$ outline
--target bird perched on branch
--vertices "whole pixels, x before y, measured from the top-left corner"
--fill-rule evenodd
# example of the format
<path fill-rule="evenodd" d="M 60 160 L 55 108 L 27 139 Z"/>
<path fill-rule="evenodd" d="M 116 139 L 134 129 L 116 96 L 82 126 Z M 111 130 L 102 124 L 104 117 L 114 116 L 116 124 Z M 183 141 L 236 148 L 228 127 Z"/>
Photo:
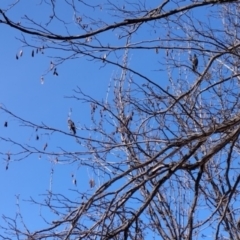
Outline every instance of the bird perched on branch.
<path fill-rule="evenodd" d="M 192 67 L 193 71 L 196 71 L 198 66 L 198 59 L 195 53 L 192 60 Z"/>
<path fill-rule="evenodd" d="M 75 136 L 76 132 L 76 128 L 74 122 L 70 119 L 68 119 L 68 124 L 70 129 L 73 133 Z"/>

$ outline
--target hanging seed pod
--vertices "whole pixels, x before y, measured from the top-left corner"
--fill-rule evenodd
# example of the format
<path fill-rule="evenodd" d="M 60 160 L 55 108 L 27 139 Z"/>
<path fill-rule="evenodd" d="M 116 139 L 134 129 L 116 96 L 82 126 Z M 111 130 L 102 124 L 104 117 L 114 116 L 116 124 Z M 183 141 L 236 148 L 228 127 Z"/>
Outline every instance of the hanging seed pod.
<path fill-rule="evenodd" d="M 90 179 L 89 183 L 91 188 L 93 188 L 95 185 L 95 181 L 92 179 Z"/>
<path fill-rule="evenodd" d="M 4 127 L 8 127 L 8 122 L 6 121 L 5 120 Z"/>
<path fill-rule="evenodd" d="M 107 56 L 105 55 L 107 54 L 104 54 L 102 60 L 103 58 L 103 62 L 105 62 Z"/>
<path fill-rule="evenodd" d="M 39 49 L 39 50 L 43 55 L 44 53 L 44 46 L 41 46 Z"/>
<path fill-rule="evenodd" d="M 76 187 L 77 183 L 77 180 L 75 179 L 73 179 L 73 183 Z"/>
<path fill-rule="evenodd" d="M 54 67 L 54 65 L 52 61 L 50 63 L 50 69 L 51 71 Z"/>
<path fill-rule="evenodd" d="M 158 48 L 155 49 L 157 55 L 159 52 Z"/>
<path fill-rule="evenodd" d="M 53 74 L 54 75 L 58 76 L 58 74 L 56 70 L 57 70 L 55 67 Z"/>
<path fill-rule="evenodd" d="M 40 80 L 41 84 L 44 84 L 44 78 L 42 76 Z"/>
<path fill-rule="evenodd" d="M 39 136 L 37 134 L 36 136 L 36 140 L 39 140 Z"/>
<path fill-rule="evenodd" d="M 16 58 L 18 61 L 18 57 L 19 58 L 17 54 L 16 53 Z"/>
<path fill-rule="evenodd" d="M 68 119 L 68 124 L 69 128 L 71 131 L 71 133 L 72 131 L 75 136 L 76 132 L 76 128 L 74 122 L 70 119 Z"/>
<path fill-rule="evenodd" d="M 32 54 L 31 54 L 33 58 L 34 56 L 34 50 L 32 50 Z"/>
<path fill-rule="evenodd" d="M 47 142 L 44 146 L 43 150 L 45 151 L 48 145 Z"/>
<path fill-rule="evenodd" d="M 10 158 L 10 153 L 8 151 L 7 155 L 7 159 L 6 170 L 8 170 Z"/>
<path fill-rule="evenodd" d="M 22 57 L 23 53 L 22 49 L 21 51 L 20 49 L 19 56 Z"/>

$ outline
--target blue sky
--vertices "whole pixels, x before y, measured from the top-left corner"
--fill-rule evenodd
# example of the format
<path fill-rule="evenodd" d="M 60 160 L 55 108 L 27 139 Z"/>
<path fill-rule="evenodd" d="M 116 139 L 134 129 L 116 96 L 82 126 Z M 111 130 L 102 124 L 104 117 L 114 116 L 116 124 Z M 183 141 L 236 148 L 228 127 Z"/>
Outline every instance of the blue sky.
<path fill-rule="evenodd" d="M 102 62 L 91 61 L 85 58 L 80 58 L 66 62 L 56 68 L 60 76 L 55 76 L 51 73 L 45 75 L 50 67 L 50 62 L 53 61 L 51 55 L 58 55 L 58 51 L 45 50 L 43 54 L 39 53 L 31 56 L 32 49 L 25 47 L 17 38 L 21 38 L 21 33 L 6 26 L 1 26 L 1 31 L 3 37 L 0 40 L 0 67 L 1 65 L 0 78 L 2 87 L 0 89 L 0 103 L 10 111 L 19 116 L 34 123 L 39 124 L 43 123 L 51 127 L 58 128 L 64 131 L 69 132 L 68 127 L 67 120 L 70 109 L 72 109 L 71 118 L 79 129 L 82 124 L 90 125 L 90 108 L 89 104 L 84 104 L 80 101 L 77 101 L 64 97 L 73 95 L 73 90 L 78 86 L 86 93 L 98 99 L 105 99 L 107 88 L 112 78 L 120 73 L 120 70 L 113 66 L 103 66 Z M 50 189 L 51 171 L 54 170 L 51 189 L 57 193 L 64 193 L 73 198 L 77 196 L 70 190 L 90 191 L 89 182 L 90 178 L 94 178 L 97 184 L 99 184 L 96 174 L 90 169 L 82 167 L 75 163 L 74 164 L 54 163 L 52 157 L 46 156 L 32 155 L 26 159 L 19 161 L 10 162 L 8 170 L 5 169 L 6 165 L 6 161 L 1 161 L 0 176 L 1 185 L 0 186 L 1 197 L 0 198 L 1 214 L 13 218 L 18 210 L 16 204 L 17 200 L 16 196 L 19 196 L 19 201 L 22 214 L 27 225 L 32 230 L 38 229 L 45 225 L 39 216 L 43 210 L 25 201 L 31 197 L 37 200 L 44 199 L 40 194 L 46 193 Z M 47 151 L 59 151 L 59 147 L 73 151 L 77 151 L 81 150 L 74 137 L 66 137 L 59 134 L 46 135 L 40 130 L 31 129 L 18 127 L 19 122 L 5 114 L 1 113 L 0 117 L 1 131 L 2 136 L 8 138 L 10 137 L 22 143 L 37 146 L 41 151 L 46 142 L 48 145 Z M 14 19 L 18 19 L 17 16 L 25 13 L 26 9 L 26 1 L 10 13 Z M 8 152 L 13 153 L 16 149 L 13 144 L 7 144 L 1 140 L 0 151 L 7 154 Z M 33 16 L 41 19 L 42 15 L 37 13 L 38 5 L 33 12 L 33 6 L 28 6 L 27 11 Z M 77 187 L 72 182 L 72 173 L 77 180 Z M 17 61 L 16 56 L 22 50 L 23 54 Z M 108 42 L 108 36 L 106 33 L 102 40 Z M 42 75 L 44 75 L 44 84 L 41 84 L 40 80 Z M 3 126 L 5 121 L 9 122 L 7 129 Z M 7 155 L 3 155 L 2 159 L 7 160 Z M 143 59 L 145 68 L 148 64 Z M 84 134 L 78 129 L 77 134 Z M 36 142 L 36 134 L 40 136 Z M 68 21 L 73 21 L 70 16 Z M 38 44 L 38 42 L 33 41 L 33 44 Z M 20 23 L 24 24 L 23 19 Z M 112 33 L 113 37 L 118 38 Z"/>
<path fill-rule="evenodd" d="M 71 107 L 72 110 L 71 118 L 77 126 L 84 123 L 88 124 L 90 117 L 90 106 L 75 101 L 71 99 L 66 99 L 65 96 L 72 96 L 74 87 L 78 86 L 89 94 L 99 98 L 105 97 L 106 89 L 113 71 L 100 70 L 98 66 L 83 59 L 79 59 L 67 62 L 58 69 L 58 78 L 51 73 L 44 77 L 44 84 L 39 83 L 41 76 L 49 69 L 51 58 L 48 57 L 49 52 L 40 53 L 31 58 L 31 49 L 23 48 L 22 43 L 15 38 L 20 37 L 20 33 L 6 26 L 1 26 L 1 30 L 2 36 L 0 40 L 0 64 L 1 68 L 0 75 L 1 84 L 0 93 L 0 103 L 15 114 L 23 118 L 38 124 L 44 123 L 49 126 L 68 132 L 68 128 L 67 119 Z M 25 199 L 29 199 L 30 196 L 38 199 L 39 194 L 45 193 L 49 189 L 51 169 L 54 169 L 53 185 L 52 188 L 57 192 L 65 192 L 69 189 L 77 189 L 72 183 L 72 174 L 76 175 L 78 188 L 89 187 L 88 181 L 92 174 L 82 169 L 78 169 L 76 165 L 60 164 L 52 164 L 47 156 L 43 156 L 40 160 L 37 154 L 19 162 L 11 162 L 7 171 L 5 169 L 6 163 L 1 160 L 0 175 L 0 180 L 2 184 L 0 186 L 0 213 L 14 218 L 16 210 L 16 195 L 20 195 L 20 201 L 26 222 L 35 227 L 39 226 L 39 222 L 32 221 L 34 216 L 39 216 L 39 209 L 28 203 L 21 200 Z M 42 149 L 45 143 L 48 143 L 50 149 L 56 149 L 57 146 L 62 146 L 66 149 L 76 150 L 76 142 L 74 137 L 63 137 L 59 135 L 46 136 L 40 131 L 36 132 L 30 129 L 17 127 L 18 122 L 13 118 L 1 113 L 0 117 L 1 135 L 7 138 L 11 137 L 27 144 L 32 144 Z M 12 152 L 15 149 L 13 145 L 6 144 L 2 140 L 0 147 L 2 153 Z M 15 56 L 23 49 L 23 56 L 16 60 Z M 3 127 L 5 121 L 8 121 L 8 128 Z M 36 133 L 40 138 L 36 142 Z M 6 156 L 1 156 L 2 159 L 6 159 Z"/>

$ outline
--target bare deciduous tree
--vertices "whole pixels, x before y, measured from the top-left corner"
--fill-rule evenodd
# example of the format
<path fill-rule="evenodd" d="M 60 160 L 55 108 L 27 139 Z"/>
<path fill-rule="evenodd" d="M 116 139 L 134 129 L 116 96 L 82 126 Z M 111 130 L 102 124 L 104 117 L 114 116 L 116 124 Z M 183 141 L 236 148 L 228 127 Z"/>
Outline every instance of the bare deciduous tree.
<path fill-rule="evenodd" d="M 91 106 L 91 124 L 76 130 L 77 126 L 70 120 L 70 131 L 31 122 L 20 117 L 1 105 L 1 111 L 18 120 L 21 126 L 40 130 L 50 134 L 59 134 L 76 139 L 82 151 L 71 152 L 65 151 L 49 152 L 46 144 L 42 150 L 10 138 L 0 137 L 2 141 L 16 145 L 16 152 L 8 156 L 7 167 L 10 162 L 39 154 L 53 157 L 58 161 L 75 162 L 92 170 L 96 174 L 94 178 L 89 180 L 89 188 L 95 189 L 90 193 L 76 191 L 79 197 L 77 201 L 70 198 L 66 195 L 52 192 L 47 193 L 45 201 L 39 202 L 31 198 L 33 203 L 44 207 L 54 214 L 56 221 L 47 221 L 48 227 L 41 229 L 31 230 L 17 218 L 3 216 L 7 226 L 2 226 L 4 233 L 0 235 L 5 240 L 13 236 L 19 239 L 151 239 L 227 239 L 240 239 L 240 211 L 238 206 L 240 185 L 239 164 L 240 141 L 239 86 L 240 79 L 239 68 L 240 58 L 239 51 L 240 43 L 239 39 L 240 25 L 239 15 L 240 3 L 236 1 L 174 1 L 164 0 L 157 4 L 144 1 L 107 1 L 97 4 L 86 1 L 41 1 L 36 10 L 47 9 L 49 15 L 43 14 L 40 20 L 34 18 L 34 13 L 23 14 L 21 21 L 11 16 L 11 12 L 18 8 L 22 1 L 18 0 L 11 5 L 0 7 L 0 23 L 20 31 L 23 35 L 20 39 L 26 48 L 32 48 L 32 56 L 40 51 L 52 51 L 52 59 L 49 72 L 43 74 L 42 79 L 51 71 L 58 76 L 57 70 L 63 62 L 81 58 L 85 58 L 102 67 L 111 66 L 119 70 L 112 78 L 107 91 L 107 96 L 100 100 L 86 94 L 78 86 L 71 97 Z M 58 10 L 67 9 L 64 15 Z M 59 31 L 53 31 L 57 23 Z M 22 50 L 15 58 L 22 56 Z M 78 183 L 73 175 L 74 184 Z"/>

